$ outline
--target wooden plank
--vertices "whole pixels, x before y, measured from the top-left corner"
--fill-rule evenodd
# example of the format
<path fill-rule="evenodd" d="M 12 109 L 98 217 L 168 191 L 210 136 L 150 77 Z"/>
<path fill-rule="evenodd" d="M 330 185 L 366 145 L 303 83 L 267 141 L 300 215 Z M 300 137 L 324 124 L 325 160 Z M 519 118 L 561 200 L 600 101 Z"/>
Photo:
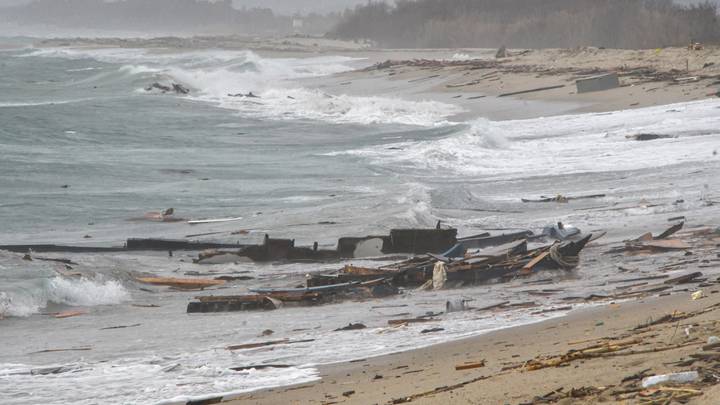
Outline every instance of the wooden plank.
<path fill-rule="evenodd" d="M 409 318 L 407 319 L 402 319 L 388 320 L 388 325 L 399 325 L 409 323 L 421 323 L 426 322 L 437 321 L 437 319 L 429 318 Z"/>
<path fill-rule="evenodd" d="M 504 97 L 523 94 L 542 91 L 557 89 L 565 87 L 565 85 L 557 85 L 553 86 L 549 86 L 531 89 L 501 94 L 497 96 L 499 97 Z"/>
<path fill-rule="evenodd" d="M 232 218 L 223 218 L 213 219 L 195 220 L 191 220 L 187 221 L 189 225 L 207 224 L 216 223 L 220 223 L 238 221 L 243 219 L 243 217 L 234 217 Z"/>
<path fill-rule="evenodd" d="M 660 240 L 644 241 L 639 246 L 646 247 L 655 249 L 672 250 L 683 250 L 688 249 L 692 246 L 682 241 L 677 239 L 658 239 Z"/>
<path fill-rule="evenodd" d="M 236 350 L 256 348 L 275 345 L 282 344 L 291 344 L 312 342 L 316 339 L 308 339 L 292 341 L 288 339 L 282 339 L 282 340 L 262 342 L 236 345 L 227 346 L 226 349 L 231 351 Z"/>
<path fill-rule="evenodd" d="M 456 371 L 472 369 L 483 367 L 485 366 L 485 362 L 483 359 L 482 361 L 473 363 L 468 363 L 454 366 Z"/>
<path fill-rule="evenodd" d="M 222 285 L 226 283 L 224 280 L 202 279 L 189 279 L 177 278 L 155 277 L 142 277 L 136 279 L 137 281 L 148 284 L 170 286 L 180 288 L 201 288 L 213 286 Z"/>
<path fill-rule="evenodd" d="M 85 311 L 65 311 L 52 315 L 55 317 L 53 318 L 61 319 L 78 316 L 83 315 L 88 313 Z"/>
<path fill-rule="evenodd" d="M 534 258 L 524 266 L 522 268 L 520 273 L 523 274 L 527 274 L 531 273 L 534 266 L 535 266 L 549 255 L 549 250 L 548 250 L 541 253 Z"/>
<path fill-rule="evenodd" d="M 494 309 L 502 307 L 509 304 L 511 302 L 507 301 L 503 301 L 503 302 L 498 303 L 475 309 L 477 311 L 482 311 Z"/>
<path fill-rule="evenodd" d="M 684 226 L 684 222 L 680 222 L 680 223 L 674 225 L 669 228 L 656 237 L 653 238 L 657 240 L 661 239 L 665 239 L 672 235 L 678 231 Z"/>

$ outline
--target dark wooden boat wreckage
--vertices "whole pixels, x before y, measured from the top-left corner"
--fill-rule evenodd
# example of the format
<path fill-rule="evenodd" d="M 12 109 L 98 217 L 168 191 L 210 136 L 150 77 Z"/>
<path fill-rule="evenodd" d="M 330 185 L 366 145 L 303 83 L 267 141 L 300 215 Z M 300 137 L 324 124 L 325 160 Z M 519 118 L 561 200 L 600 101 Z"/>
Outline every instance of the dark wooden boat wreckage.
<path fill-rule="evenodd" d="M 401 288 L 443 289 L 490 282 L 495 280 L 506 281 L 519 277 L 525 277 L 544 270 L 560 270 L 569 271 L 577 266 L 580 252 L 592 238 L 592 234 L 577 237 L 573 240 L 556 242 L 528 250 L 528 239 L 533 234 L 526 232 L 493 236 L 485 234 L 458 239 L 456 244 L 442 254 L 428 253 L 388 265 L 372 268 L 347 265 L 338 271 L 330 274 L 322 273 L 308 276 L 305 287 L 281 289 L 273 288 L 250 290 L 252 294 L 231 296 L 196 296 L 197 301 L 188 303 L 187 313 L 277 309 L 285 306 L 317 305 L 351 299 L 379 298 L 398 294 Z"/>
<path fill-rule="evenodd" d="M 446 250 L 457 243 L 457 229 L 452 228 L 446 229 L 438 227 L 430 229 L 392 229 L 388 235 L 373 235 L 361 237 L 344 237 L 339 239 L 335 249 L 318 249 L 317 242 L 311 247 L 295 246 L 295 239 L 281 239 L 271 238 L 266 234 L 262 243 L 257 245 L 247 245 L 234 250 L 222 249 L 209 249 L 200 253 L 195 263 L 202 264 L 216 264 L 246 260 L 257 262 L 278 261 L 294 262 L 313 261 L 325 261 L 393 254 L 420 254 L 428 252 L 438 252 Z"/>

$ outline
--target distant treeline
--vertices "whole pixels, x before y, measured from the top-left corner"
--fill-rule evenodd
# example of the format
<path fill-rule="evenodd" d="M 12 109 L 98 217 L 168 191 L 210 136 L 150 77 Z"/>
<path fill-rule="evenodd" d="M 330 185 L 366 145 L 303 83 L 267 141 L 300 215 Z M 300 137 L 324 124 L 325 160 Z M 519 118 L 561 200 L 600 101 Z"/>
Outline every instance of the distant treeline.
<path fill-rule="evenodd" d="M 315 34 L 324 34 L 340 20 L 339 13 L 323 15 L 315 14 L 300 16 L 290 16 L 278 15 L 268 8 L 233 8 L 231 0 L 221 0 L 213 2 L 190 0 L 118 0 L 111 2 L 100 0 L 36 0 L 28 4 L 4 9 L 0 15 L 0 21 L 18 24 L 37 24 L 69 28 L 86 28 L 106 30 L 164 32 L 270 34 L 268 35 L 287 34 L 297 32 Z M 303 21 L 302 27 L 292 25 L 297 18 Z"/>
<path fill-rule="evenodd" d="M 649 48 L 685 45 L 692 40 L 703 42 L 720 42 L 720 26 L 715 5 L 710 3 L 687 6 L 678 5 L 669 0 L 414 0 L 399 0 L 392 6 L 384 2 L 372 1 L 345 13 L 342 20 L 329 35 L 345 39 L 370 39 L 384 47 L 497 47 L 501 46 L 529 48 L 592 46 L 615 48 Z"/>

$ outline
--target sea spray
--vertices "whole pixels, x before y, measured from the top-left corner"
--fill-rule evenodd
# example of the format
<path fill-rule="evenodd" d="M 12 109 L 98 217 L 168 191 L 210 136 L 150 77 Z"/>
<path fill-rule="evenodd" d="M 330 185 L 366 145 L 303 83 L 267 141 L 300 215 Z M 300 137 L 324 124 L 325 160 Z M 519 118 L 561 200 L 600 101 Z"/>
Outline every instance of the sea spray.
<path fill-rule="evenodd" d="M 131 90 L 137 93 L 156 94 L 144 90 L 151 82 L 171 83 L 176 82 L 192 89 L 190 99 L 214 104 L 236 111 L 243 116 L 283 120 L 314 120 L 342 124 L 396 124 L 422 126 L 448 125 L 447 118 L 464 110 L 454 105 L 435 101 L 408 100 L 397 97 L 353 96 L 344 94 L 332 95 L 319 90 L 299 87 L 290 80 L 325 76 L 355 69 L 363 59 L 337 56 L 326 56 L 303 58 L 263 58 L 251 51 L 201 51 L 166 53 L 155 53 L 148 50 L 134 49 L 91 49 L 58 48 L 33 50 L 25 56 L 64 58 L 76 60 L 89 60 L 122 65 L 115 71 L 122 75 L 136 76 L 140 86 Z M 93 80 L 111 80 L 111 69 L 104 68 L 102 73 L 78 83 L 88 83 Z M 259 97 L 241 97 L 251 92 Z"/>
<path fill-rule="evenodd" d="M 69 279 L 57 276 L 53 278 L 28 280 L 21 286 L 15 286 L 11 289 L 6 291 L 0 291 L 0 312 L 3 316 L 26 317 L 39 312 L 50 303 L 74 306 L 93 306 L 118 304 L 129 299 L 130 295 L 123 285 L 116 280 L 101 281 L 91 280 L 86 278 L 76 279 Z"/>
<path fill-rule="evenodd" d="M 646 108 L 641 111 L 627 110 L 601 115 L 576 115 L 508 121 L 475 120 L 453 134 L 443 138 L 381 145 L 339 152 L 364 158 L 374 165 L 385 168 L 402 168 L 407 175 L 429 177 L 461 176 L 465 178 L 500 179 L 516 179 L 536 176 L 541 169 L 543 175 L 553 175 L 636 170 L 664 166 L 670 161 L 677 163 L 700 162 L 710 158 L 718 132 L 715 128 L 720 127 L 720 115 L 716 114 L 720 101 L 711 99 L 668 106 Z M 650 142 L 634 142 L 626 136 L 633 134 L 671 132 L 678 137 Z M 668 118 L 668 111 L 681 111 L 683 119 Z"/>

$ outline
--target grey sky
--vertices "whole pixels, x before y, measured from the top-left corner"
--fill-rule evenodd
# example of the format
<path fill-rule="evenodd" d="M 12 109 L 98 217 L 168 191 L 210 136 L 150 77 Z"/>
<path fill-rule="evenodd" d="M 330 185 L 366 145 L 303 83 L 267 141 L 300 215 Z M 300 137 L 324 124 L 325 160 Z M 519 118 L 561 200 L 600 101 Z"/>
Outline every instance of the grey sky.
<path fill-rule="evenodd" d="M 324 13 L 336 11 L 341 11 L 349 7 L 353 7 L 358 4 L 365 4 L 368 0 L 233 0 L 236 7 L 256 7 L 271 8 L 276 12 L 281 14 L 306 13 L 313 12 Z M 27 3 L 33 0 L 0 0 L 0 7 Z M 690 4 L 703 2 L 706 0 L 673 0 L 679 4 Z M 720 0 L 711 0 L 709 2 L 720 3 Z"/>
<path fill-rule="evenodd" d="M 341 11 L 349 7 L 353 7 L 358 4 L 364 4 L 368 0 L 233 0 L 236 7 L 240 7 L 244 6 L 250 8 L 255 7 L 272 8 L 276 13 L 287 14 L 292 14 L 296 12 L 305 13 L 313 12 L 324 13 L 336 11 Z M 33 0 L 0 0 L 0 7 L 16 5 L 30 2 Z"/>

